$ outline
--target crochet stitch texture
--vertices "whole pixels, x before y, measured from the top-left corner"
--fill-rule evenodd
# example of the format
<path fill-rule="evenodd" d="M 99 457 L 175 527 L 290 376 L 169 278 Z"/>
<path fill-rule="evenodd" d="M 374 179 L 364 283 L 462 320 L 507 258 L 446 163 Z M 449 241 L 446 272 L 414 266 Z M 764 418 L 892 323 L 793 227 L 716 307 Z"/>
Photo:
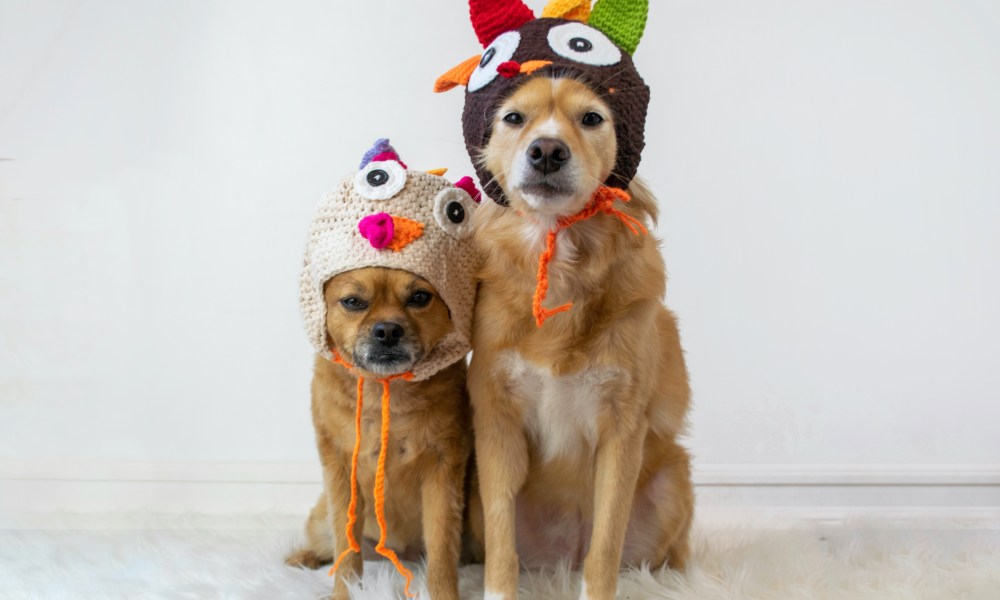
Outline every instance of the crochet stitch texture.
<path fill-rule="evenodd" d="M 462 120 L 465 143 L 485 193 L 498 203 L 506 206 L 508 202 L 494 176 L 478 159 L 489 142 L 497 108 L 530 77 L 539 76 L 575 78 L 588 84 L 611 108 L 618 144 L 618 152 L 612 173 L 604 183 L 609 187 L 626 189 L 636 174 L 644 145 L 644 130 L 650 91 L 636 69 L 631 56 L 639 44 L 648 16 L 648 0 L 598 0 L 591 9 L 588 0 L 551 0 L 538 20 L 530 18 L 531 12 L 521 0 L 470 0 L 470 18 L 485 51 L 479 59 L 469 59 L 448 72 L 435 83 L 435 90 L 442 93 L 460 83 L 467 86 Z M 571 24 L 577 24 L 570 34 L 553 36 L 553 31 Z M 610 59 L 604 46 L 611 44 L 621 52 L 619 57 Z M 469 87 L 471 77 L 479 77 L 481 85 Z M 545 62 L 545 66 L 528 70 L 523 66 Z"/>
<path fill-rule="evenodd" d="M 440 176 L 403 168 L 397 159 L 387 158 L 385 152 L 380 152 L 370 161 L 362 165 L 361 174 L 379 170 L 390 179 L 383 185 L 402 185 L 400 190 L 387 199 L 371 199 L 363 194 L 372 195 L 355 174 L 346 178 L 319 203 L 309 231 L 300 281 L 300 307 L 309 339 L 317 353 L 328 359 L 333 359 L 326 338 L 326 308 L 323 296 L 323 285 L 333 277 L 343 272 L 366 267 L 382 267 L 406 270 L 424 278 L 436 288 L 450 311 L 455 328 L 412 369 L 415 380 L 423 380 L 464 357 L 471 349 L 471 327 L 476 288 L 474 276 L 478 261 L 468 224 L 476 204 L 466 191 Z M 359 226 L 364 219 L 383 213 L 396 219 L 395 236 L 390 244 L 380 249 L 362 234 Z M 463 221 L 458 223 L 449 220 L 447 212 L 448 205 L 458 202 L 462 207 Z M 410 222 L 423 226 L 418 234 L 416 225 L 398 226 Z"/>

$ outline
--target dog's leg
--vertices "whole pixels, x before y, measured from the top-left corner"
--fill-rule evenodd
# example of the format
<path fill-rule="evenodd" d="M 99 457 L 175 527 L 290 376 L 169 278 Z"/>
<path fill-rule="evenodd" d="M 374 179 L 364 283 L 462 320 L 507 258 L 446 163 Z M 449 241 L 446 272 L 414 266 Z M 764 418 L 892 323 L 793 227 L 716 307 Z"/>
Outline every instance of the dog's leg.
<path fill-rule="evenodd" d="M 663 558 L 670 568 L 684 571 L 689 554 L 689 534 L 694 511 L 694 497 L 690 473 L 690 462 L 686 451 L 675 442 L 670 442 L 668 457 L 656 476 L 656 491 L 662 490 L 661 500 L 653 503 L 656 513 L 656 525 L 664 536 L 658 556 Z"/>
<path fill-rule="evenodd" d="M 516 548 L 515 498 L 527 477 L 528 461 L 527 443 L 520 414 L 497 380 L 480 370 L 491 368 L 488 357 L 481 357 L 478 362 L 474 356 L 470 370 L 469 383 L 473 406 L 476 456 L 480 490 L 485 520 L 485 600 L 516 600 L 517 594 L 519 563 Z"/>
<path fill-rule="evenodd" d="M 622 416 L 610 424 L 606 432 L 598 442 L 595 460 L 595 487 L 593 528 L 590 547 L 584 562 L 581 600 L 611 600 L 615 597 L 624 542 L 642 459 L 643 446 L 648 424 L 645 420 L 634 416 Z"/>
<path fill-rule="evenodd" d="M 305 546 L 291 553 L 285 560 L 286 565 L 314 569 L 330 563 L 334 560 L 333 532 L 330 527 L 329 504 L 325 493 L 323 492 L 311 512 L 305 526 L 306 542 Z"/>
<path fill-rule="evenodd" d="M 474 465 L 476 461 L 473 455 L 470 459 L 470 467 L 467 471 L 467 492 L 465 500 L 466 510 L 463 538 L 463 551 L 462 558 L 463 564 L 483 564 L 485 560 L 484 542 L 485 538 L 485 523 L 477 473 Z"/>
<path fill-rule="evenodd" d="M 623 554 L 623 563 L 630 566 L 644 564 L 654 570 L 665 566 L 678 570 L 684 570 L 689 554 L 689 536 L 694 510 L 694 496 L 691 482 L 689 458 L 686 451 L 674 440 L 650 433 L 647 437 L 643 458 L 644 463 L 634 501 Z"/>
<path fill-rule="evenodd" d="M 458 565 L 461 548 L 465 463 L 452 464 L 441 464 L 422 484 L 423 531 L 427 554 L 427 588 L 432 600 L 458 600 Z"/>
<path fill-rule="evenodd" d="M 328 526 L 332 527 L 334 543 L 334 560 L 349 546 L 346 531 L 346 526 L 351 495 L 350 463 L 349 459 L 333 460 L 324 466 L 324 481 L 331 519 Z M 363 558 L 361 552 L 349 554 L 341 563 L 336 574 L 333 596 L 333 600 L 348 600 L 349 596 L 346 582 L 360 579 L 363 574 Z M 363 544 L 364 516 L 364 499 L 358 492 L 356 511 L 357 520 L 354 530 L 354 538 L 359 544 Z"/>

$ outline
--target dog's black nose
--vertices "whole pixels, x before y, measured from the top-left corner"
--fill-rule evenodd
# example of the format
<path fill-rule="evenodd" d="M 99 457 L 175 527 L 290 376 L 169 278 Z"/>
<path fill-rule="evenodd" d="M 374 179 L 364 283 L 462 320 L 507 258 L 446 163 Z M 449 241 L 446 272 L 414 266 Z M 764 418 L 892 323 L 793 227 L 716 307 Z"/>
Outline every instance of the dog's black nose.
<path fill-rule="evenodd" d="M 378 322 L 373 327 L 372 334 L 382 345 L 389 346 L 393 346 L 397 344 L 404 334 L 404 329 L 400 324 L 392 322 Z"/>
<path fill-rule="evenodd" d="M 546 175 L 559 170 L 570 159 L 571 155 L 569 148 L 560 140 L 552 138 L 538 138 L 528 147 L 527 156 L 532 167 Z"/>

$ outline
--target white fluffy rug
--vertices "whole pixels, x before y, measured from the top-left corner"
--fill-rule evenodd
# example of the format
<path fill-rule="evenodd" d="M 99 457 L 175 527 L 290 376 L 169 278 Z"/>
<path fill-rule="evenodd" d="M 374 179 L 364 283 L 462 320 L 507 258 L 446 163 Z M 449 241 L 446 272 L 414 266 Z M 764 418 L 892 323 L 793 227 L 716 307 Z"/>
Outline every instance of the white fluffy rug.
<path fill-rule="evenodd" d="M 634 570 L 623 572 L 618 599 L 709 600 L 724 599 L 799 600 L 822 599 L 935 599 L 1000 600 L 1000 529 L 893 529 L 857 522 L 844 525 L 803 525 L 790 529 L 774 529 L 703 526 L 695 528 L 693 561 L 686 573 Z M 301 517 L 248 517 L 223 519 L 192 516 L 157 520 L 149 517 L 80 524 L 79 518 L 45 523 L 49 529 L 0 530 L 0 599 L 49 598 L 277 599 L 325 597 L 331 584 L 325 570 L 307 571 L 283 566 L 282 557 L 298 541 Z M 578 573 L 560 570 L 522 574 L 522 599 L 576 599 L 579 589 Z M 402 581 L 386 563 L 367 563 L 363 588 L 355 591 L 355 599 L 388 600 L 402 596 Z M 470 566 L 461 571 L 462 598 L 482 598 L 482 567 Z"/>

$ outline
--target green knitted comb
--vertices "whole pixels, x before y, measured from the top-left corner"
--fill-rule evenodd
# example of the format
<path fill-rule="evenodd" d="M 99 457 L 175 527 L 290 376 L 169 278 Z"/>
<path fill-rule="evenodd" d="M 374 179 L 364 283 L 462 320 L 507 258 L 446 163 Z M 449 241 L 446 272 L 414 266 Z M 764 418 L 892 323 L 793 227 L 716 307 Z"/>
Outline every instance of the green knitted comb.
<path fill-rule="evenodd" d="M 644 31 L 648 13 L 648 0 L 598 0 L 593 7 L 588 24 L 604 33 L 617 45 L 631 55 L 635 52 Z"/>

